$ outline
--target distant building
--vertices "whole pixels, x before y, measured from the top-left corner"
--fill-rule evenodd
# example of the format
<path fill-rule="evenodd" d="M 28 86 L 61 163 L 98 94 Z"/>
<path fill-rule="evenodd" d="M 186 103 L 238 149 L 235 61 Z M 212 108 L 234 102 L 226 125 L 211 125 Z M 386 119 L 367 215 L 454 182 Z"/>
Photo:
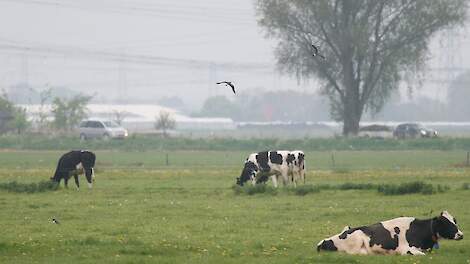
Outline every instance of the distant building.
<path fill-rule="evenodd" d="M 211 118 L 201 117 L 195 118 L 184 115 L 178 111 L 170 108 L 157 105 L 152 105 L 128 104 L 124 105 L 114 104 L 89 104 L 87 107 L 89 118 L 97 118 L 115 120 L 119 117 L 122 118 L 122 125 L 129 130 L 129 132 L 147 133 L 155 131 L 154 125 L 161 110 L 162 111 L 168 112 L 177 124 L 175 130 L 190 131 L 204 130 L 208 131 L 225 130 L 232 130 L 236 129 L 236 125 L 231 118 Z M 52 120 L 51 105 L 44 105 L 42 110 L 40 105 L 20 105 L 26 109 L 28 116 L 31 120 L 38 120 L 41 111 L 49 113 L 49 119 Z"/>

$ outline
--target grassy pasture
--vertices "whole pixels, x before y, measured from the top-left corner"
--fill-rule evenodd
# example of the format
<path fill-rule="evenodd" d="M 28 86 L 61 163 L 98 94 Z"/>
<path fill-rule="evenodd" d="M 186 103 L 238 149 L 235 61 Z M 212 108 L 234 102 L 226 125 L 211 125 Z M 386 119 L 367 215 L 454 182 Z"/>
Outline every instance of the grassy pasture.
<path fill-rule="evenodd" d="M 448 185 L 452 190 L 431 195 L 414 194 L 408 195 L 386 196 L 372 190 L 323 190 L 303 196 L 281 189 L 275 194 L 237 195 L 231 188 L 240 172 L 247 151 L 205 151 L 133 152 L 97 151 L 97 181 L 94 190 L 87 190 L 84 177 L 80 177 L 83 189 L 77 192 L 73 182 L 69 182 L 70 188 L 31 194 L 0 191 L 0 263 L 379 263 L 470 263 L 470 243 L 467 238 L 461 241 L 442 241 L 440 249 L 424 257 L 400 256 L 350 256 L 341 254 L 317 253 L 313 247 L 319 240 L 339 232 L 345 225 L 358 226 L 403 215 L 427 218 L 436 215 L 442 210 L 449 210 L 457 219 L 466 236 L 470 227 L 470 191 L 462 188 L 463 184 L 470 182 L 470 169 L 459 166 L 465 159 L 465 151 L 363 151 L 307 152 L 308 184 L 376 183 L 400 183 L 420 180 L 427 183 Z M 16 181 L 22 183 L 38 182 L 51 177 L 61 151 L 0 151 L 0 182 Z M 54 225 L 49 221 L 55 216 L 61 225 Z M 170 164 L 166 166 L 166 153 Z"/>

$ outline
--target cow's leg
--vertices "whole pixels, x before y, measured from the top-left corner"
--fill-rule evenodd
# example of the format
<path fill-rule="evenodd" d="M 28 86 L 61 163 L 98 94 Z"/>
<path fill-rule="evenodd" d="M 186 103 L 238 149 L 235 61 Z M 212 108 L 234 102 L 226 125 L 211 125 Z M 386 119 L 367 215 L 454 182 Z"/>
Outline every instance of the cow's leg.
<path fill-rule="evenodd" d="M 68 188 L 68 182 L 69 178 L 68 177 L 64 177 L 64 187 L 67 188 Z M 60 185 L 60 181 L 59 179 L 59 183 Z"/>
<path fill-rule="evenodd" d="M 77 173 L 73 173 L 75 174 L 73 175 L 77 189 L 78 191 L 79 189 L 79 185 L 78 174 Z"/>
<path fill-rule="evenodd" d="M 297 170 L 295 168 L 292 172 L 292 176 L 293 180 L 292 181 L 294 185 L 295 188 L 297 185 L 297 183 L 299 179 L 299 174 Z"/>
<path fill-rule="evenodd" d="M 256 176 L 251 176 L 250 178 L 252 179 L 250 180 L 252 185 L 252 186 L 256 185 Z"/>
<path fill-rule="evenodd" d="M 300 174 L 300 178 L 303 182 L 304 185 L 306 180 L 305 177 L 305 170 L 301 168 L 299 174 Z"/>
<path fill-rule="evenodd" d="M 400 251 L 400 254 L 403 255 L 420 255 L 422 256 L 426 254 L 414 247 L 408 247 L 410 248 L 405 248 Z"/>
<path fill-rule="evenodd" d="M 273 184 L 273 185 L 276 189 L 278 186 L 277 179 L 277 175 L 272 175 L 271 177 Z"/>
<path fill-rule="evenodd" d="M 288 169 L 284 170 L 281 174 L 282 180 L 283 182 L 283 186 L 286 186 L 289 182 Z"/>

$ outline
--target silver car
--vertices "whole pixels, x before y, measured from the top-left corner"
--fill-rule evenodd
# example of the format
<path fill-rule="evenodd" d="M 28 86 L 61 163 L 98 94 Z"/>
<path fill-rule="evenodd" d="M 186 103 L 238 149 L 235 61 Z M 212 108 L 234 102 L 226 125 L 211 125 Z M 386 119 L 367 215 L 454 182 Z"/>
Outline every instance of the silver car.
<path fill-rule="evenodd" d="M 124 128 L 115 122 L 110 120 L 88 119 L 90 120 L 85 120 L 81 122 L 79 127 L 80 139 L 83 140 L 95 138 L 101 138 L 105 140 L 108 140 L 112 138 L 125 139 L 128 135 L 128 131 Z"/>

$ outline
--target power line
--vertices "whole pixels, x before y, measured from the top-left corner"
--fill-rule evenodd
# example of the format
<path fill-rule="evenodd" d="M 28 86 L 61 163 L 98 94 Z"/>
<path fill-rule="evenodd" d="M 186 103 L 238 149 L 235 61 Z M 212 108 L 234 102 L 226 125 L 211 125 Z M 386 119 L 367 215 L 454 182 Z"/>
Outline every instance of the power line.
<path fill-rule="evenodd" d="M 92 50 L 76 47 L 31 45 L 7 44 L 0 44 L 0 50 L 13 51 L 23 53 L 45 55 L 50 55 L 73 56 L 83 60 L 85 56 L 90 59 L 101 60 L 105 60 L 115 62 L 119 62 L 124 60 L 128 63 L 170 67 L 184 67 L 193 68 L 208 67 L 213 63 L 218 67 L 222 68 L 229 71 L 272 71 L 272 65 L 265 63 L 242 63 L 220 62 L 216 62 L 200 60 L 172 58 L 148 55 L 134 54 L 124 54 L 106 51 Z"/>
<path fill-rule="evenodd" d="M 158 7 L 129 5 L 126 6 L 113 4 L 109 5 L 99 5 L 99 1 L 95 1 L 90 5 L 75 1 L 71 2 L 51 0 L 0 0 L 0 2 L 12 2 L 18 4 L 40 5 L 48 7 L 65 8 L 89 11 L 94 11 L 118 14 L 130 15 L 149 16 L 155 18 L 161 18 L 174 19 L 181 21 L 211 23 L 225 23 L 248 24 L 255 24 L 255 18 L 248 14 L 238 14 L 222 13 L 225 12 L 215 9 L 212 12 L 206 12 L 210 10 L 210 6 L 206 8 L 202 8 L 198 11 L 179 7 L 171 9 L 167 7 L 163 6 Z"/>

